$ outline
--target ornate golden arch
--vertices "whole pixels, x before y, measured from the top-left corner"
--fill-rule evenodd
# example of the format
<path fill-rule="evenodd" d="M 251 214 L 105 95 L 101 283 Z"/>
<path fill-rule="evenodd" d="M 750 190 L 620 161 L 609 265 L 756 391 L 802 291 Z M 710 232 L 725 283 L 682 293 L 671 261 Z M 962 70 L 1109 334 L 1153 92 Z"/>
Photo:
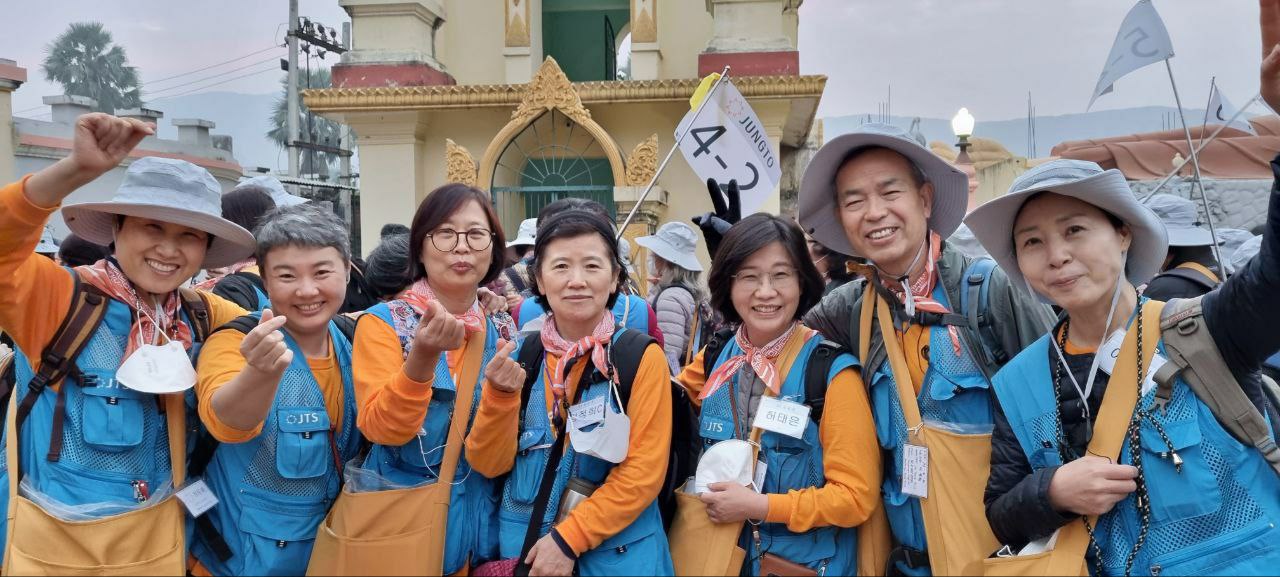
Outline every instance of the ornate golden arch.
<path fill-rule="evenodd" d="M 609 161 L 614 180 L 614 186 L 627 186 L 627 175 L 622 153 L 608 133 L 592 119 L 590 112 L 583 105 L 579 95 L 554 59 L 548 56 L 536 74 L 526 86 L 520 104 L 512 114 L 511 120 L 491 141 L 485 151 L 480 163 L 478 184 L 487 191 L 491 186 L 499 158 L 509 142 L 542 115 L 553 110 L 558 110 L 583 128 L 596 140 Z"/>

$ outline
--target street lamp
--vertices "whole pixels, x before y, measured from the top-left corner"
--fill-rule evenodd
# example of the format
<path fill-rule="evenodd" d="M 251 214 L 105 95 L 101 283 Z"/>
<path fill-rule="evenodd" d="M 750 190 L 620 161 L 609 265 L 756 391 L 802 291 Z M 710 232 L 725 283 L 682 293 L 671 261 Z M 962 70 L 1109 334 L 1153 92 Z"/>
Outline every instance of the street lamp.
<path fill-rule="evenodd" d="M 960 151 L 956 159 L 956 164 L 973 164 L 967 153 L 967 149 L 972 145 L 967 139 L 972 135 L 975 123 L 975 119 L 966 108 L 961 108 L 951 121 L 951 126 L 955 135 L 958 139 L 958 147 Z"/>

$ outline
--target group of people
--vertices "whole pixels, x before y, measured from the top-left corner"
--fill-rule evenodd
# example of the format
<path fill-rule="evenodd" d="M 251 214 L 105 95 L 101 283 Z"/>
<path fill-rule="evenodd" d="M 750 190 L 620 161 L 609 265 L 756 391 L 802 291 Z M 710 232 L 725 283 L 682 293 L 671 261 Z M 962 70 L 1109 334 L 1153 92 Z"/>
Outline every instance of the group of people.
<path fill-rule="evenodd" d="M 135 120 L 91 113 L 78 119 L 71 155 L 0 190 L 0 328 L 15 344 L 4 423 L 3 568 L 7 574 L 929 575 L 1262 574 L 1280 564 L 1280 450 L 1276 446 L 1275 386 L 1260 369 L 1280 347 L 1280 306 L 1280 183 L 1274 188 L 1258 253 L 1227 276 L 1200 253 L 1169 248 L 1207 244 L 1178 234 L 1134 195 L 1122 174 L 1084 161 L 1054 160 L 1030 169 L 1004 195 L 967 213 L 967 176 L 892 126 L 870 124 L 831 140 L 815 155 L 802 180 L 798 219 L 738 213 L 734 186 L 709 185 L 717 210 L 689 224 L 668 222 L 636 243 L 648 251 L 648 300 L 642 297 L 609 212 L 591 200 L 561 199 L 524 224 L 509 244 L 487 193 L 463 184 L 445 184 L 422 200 L 407 231 L 389 231 L 365 263 L 353 257 L 344 223 L 325 207 L 273 198 L 260 182 L 224 196 L 209 173 L 185 161 L 151 157 L 134 159 L 112 201 L 61 205 L 68 194 L 117 166 L 154 127 Z M 37 252 L 46 221 L 58 209 L 73 233 L 110 251 L 96 262 L 64 267 Z M 1262 97 L 1280 107 L 1280 46 L 1262 64 Z M 946 240 L 964 221 L 991 258 L 968 257 Z M 1280 1 L 1262 1 L 1264 47 L 1280 45 Z M 713 257 L 704 286 L 695 250 L 701 239 Z M 1194 293 L 1156 274 L 1172 268 L 1176 280 L 1210 280 Z M 197 290 L 186 286 L 201 270 L 224 274 Z"/>

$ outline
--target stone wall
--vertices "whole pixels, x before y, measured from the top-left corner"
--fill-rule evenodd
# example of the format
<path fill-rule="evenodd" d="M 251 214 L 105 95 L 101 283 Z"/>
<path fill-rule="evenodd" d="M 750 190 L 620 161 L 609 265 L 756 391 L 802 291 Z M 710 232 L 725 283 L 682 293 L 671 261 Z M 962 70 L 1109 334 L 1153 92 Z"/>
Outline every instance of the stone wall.
<path fill-rule="evenodd" d="M 1252 230 L 1261 226 L 1265 223 L 1272 180 L 1217 179 L 1206 179 L 1203 184 L 1213 220 L 1215 226 Z M 1159 192 L 1174 194 L 1200 203 L 1198 191 L 1192 196 L 1193 180 L 1188 178 L 1176 178 L 1164 186 Z M 1136 181 L 1129 184 L 1140 198 L 1147 197 L 1160 181 Z"/>

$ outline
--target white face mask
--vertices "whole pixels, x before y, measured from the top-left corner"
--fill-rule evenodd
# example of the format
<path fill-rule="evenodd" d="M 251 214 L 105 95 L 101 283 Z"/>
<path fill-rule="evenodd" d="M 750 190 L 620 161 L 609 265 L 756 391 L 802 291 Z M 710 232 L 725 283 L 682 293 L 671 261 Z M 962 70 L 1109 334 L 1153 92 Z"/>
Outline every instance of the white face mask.
<path fill-rule="evenodd" d="M 158 394 L 182 392 L 193 387 L 196 381 L 196 373 L 181 342 L 171 340 L 164 345 L 142 344 L 122 364 L 116 372 L 116 380 L 121 384 L 133 390 L 146 393 Z"/>
<path fill-rule="evenodd" d="M 629 418 L 625 413 L 615 412 L 611 403 L 605 402 L 602 421 L 589 431 L 579 427 L 571 411 L 567 424 L 570 439 L 573 449 L 578 453 L 598 458 L 611 463 L 621 463 L 626 457 L 628 453 L 631 427 Z M 621 408 L 621 403 L 615 387 L 611 383 L 610 390 Z M 585 427 L 591 427 L 591 424 L 586 424 Z"/>
<path fill-rule="evenodd" d="M 721 482 L 730 482 L 746 486 L 752 484 L 754 467 L 753 462 L 754 450 L 752 444 L 746 441 L 735 439 L 730 439 L 716 443 L 704 451 L 698 463 L 694 480 L 694 491 L 698 494 L 707 492 L 710 484 Z"/>

